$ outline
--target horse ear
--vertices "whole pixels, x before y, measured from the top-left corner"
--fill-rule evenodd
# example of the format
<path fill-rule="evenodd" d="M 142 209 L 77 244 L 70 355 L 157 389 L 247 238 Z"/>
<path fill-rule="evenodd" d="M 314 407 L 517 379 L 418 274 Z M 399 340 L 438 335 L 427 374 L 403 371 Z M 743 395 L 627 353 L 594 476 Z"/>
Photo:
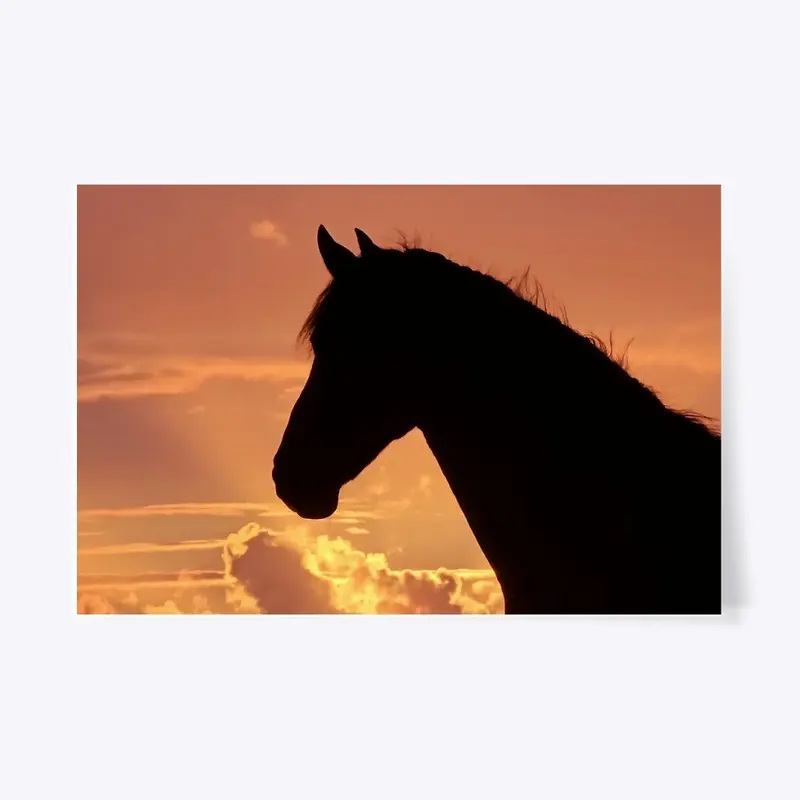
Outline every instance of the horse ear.
<path fill-rule="evenodd" d="M 335 278 L 347 273 L 355 267 L 357 257 L 345 247 L 335 241 L 322 224 L 318 229 L 317 239 L 319 250 L 326 267 L 331 275 Z"/>
<path fill-rule="evenodd" d="M 356 236 L 360 249 L 360 253 L 362 256 L 377 252 L 380 248 L 360 229 L 356 228 L 355 231 Z"/>

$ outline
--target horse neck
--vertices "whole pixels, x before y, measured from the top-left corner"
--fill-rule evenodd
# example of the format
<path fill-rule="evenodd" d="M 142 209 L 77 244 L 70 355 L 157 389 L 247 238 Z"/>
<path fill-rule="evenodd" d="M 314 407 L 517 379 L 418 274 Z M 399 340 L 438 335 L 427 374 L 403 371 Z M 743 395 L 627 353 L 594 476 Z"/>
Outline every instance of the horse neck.
<path fill-rule="evenodd" d="M 712 606 L 718 601 L 720 441 L 674 412 L 613 365 L 582 350 L 582 342 L 557 339 L 537 358 L 507 335 L 491 344 L 474 340 L 455 351 L 421 359 L 421 385 L 425 386 L 418 424 L 483 551 L 499 579 L 506 599 L 517 610 L 584 609 L 605 603 L 606 608 L 627 608 L 631 598 L 667 594 L 677 573 L 686 586 L 686 597 L 703 596 Z"/>
<path fill-rule="evenodd" d="M 557 481 L 548 458 L 554 432 L 538 428 L 532 409 L 534 405 L 529 381 L 522 376 L 509 351 L 500 352 L 482 349 L 470 353 L 468 357 L 444 357 L 433 362 L 426 378 L 427 390 L 419 427 L 480 545 L 495 570 L 501 572 L 504 563 L 522 550 L 548 544 L 548 530 L 557 531 L 558 510 L 548 505 Z M 537 531 L 537 537 L 529 536 L 532 529 Z"/>
<path fill-rule="evenodd" d="M 574 559 L 576 548 L 582 551 L 588 564 L 611 558 L 617 543 L 642 529 L 638 508 L 659 504 L 653 493 L 669 493 L 669 487 L 654 477 L 650 454 L 662 452 L 659 410 L 639 410 L 635 393 L 621 390 L 612 395 L 615 402 L 598 400 L 602 392 L 612 393 L 603 377 L 589 377 L 585 395 L 572 384 L 565 391 L 559 366 L 544 364 L 527 376 L 521 365 L 531 363 L 507 345 L 499 348 L 471 348 L 468 356 L 435 359 L 427 373 L 427 391 L 419 426 L 483 551 L 504 586 L 537 584 L 545 591 L 558 591 L 547 571 L 576 576 L 571 585 L 585 585 L 587 593 L 605 591 L 591 582 L 596 578 Z"/>

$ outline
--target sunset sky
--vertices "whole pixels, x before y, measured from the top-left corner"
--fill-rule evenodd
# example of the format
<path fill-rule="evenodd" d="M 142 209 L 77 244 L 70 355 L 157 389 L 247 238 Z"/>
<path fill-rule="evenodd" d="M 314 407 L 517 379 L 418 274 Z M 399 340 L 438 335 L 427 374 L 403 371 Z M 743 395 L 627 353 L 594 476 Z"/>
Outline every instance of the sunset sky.
<path fill-rule="evenodd" d="M 316 248 L 316 228 L 322 222 L 339 242 L 356 249 L 353 228 L 363 228 L 379 245 L 394 245 L 401 232 L 457 261 L 509 279 L 529 267 L 555 305 L 565 305 L 572 326 L 622 345 L 633 339 L 628 354 L 631 373 L 658 391 L 667 404 L 720 418 L 720 192 L 718 187 L 270 186 L 94 187 L 78 189 L 78 611 L 132 613 L 498 612 L 503 609 L 500 591 L 434 460 L 418 431 L 393 445 L 343 492 L 339 512 L 331 519 L 312 523 L 293 516 L 275 497 L 270 474 L 272 458 L 309 366 L 309 356 L 294 343 L 300 326 L 328 277 Z"/>

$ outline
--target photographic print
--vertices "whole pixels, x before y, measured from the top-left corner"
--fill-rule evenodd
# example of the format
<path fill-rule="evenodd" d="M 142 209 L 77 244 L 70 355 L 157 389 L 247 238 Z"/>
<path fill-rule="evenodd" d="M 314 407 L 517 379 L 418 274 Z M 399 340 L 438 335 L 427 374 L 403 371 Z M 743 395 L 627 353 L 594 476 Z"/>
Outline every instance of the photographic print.
<path fill-rule="evenodd" d="M 697 185 L 427 186 L 122 186 L 84 185 L 78 190 L 78 612 L 82 614 L 721 614 L 720 186 Z"/>

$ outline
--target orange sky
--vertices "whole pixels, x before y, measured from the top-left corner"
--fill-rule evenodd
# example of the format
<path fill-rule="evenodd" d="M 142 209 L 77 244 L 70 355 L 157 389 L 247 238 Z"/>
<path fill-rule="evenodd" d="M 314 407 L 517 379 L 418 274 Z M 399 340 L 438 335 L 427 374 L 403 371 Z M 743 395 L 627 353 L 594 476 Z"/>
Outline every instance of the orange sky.
<path fill-rule="evenodd" d="M 623 344 L 632 338 L 629 369 L 673 405 L 720 417 L 720 192 L 718 187 L 468 187 L 464 186 L 80 187 L 78 194 L 78 395 L 79 609 L 85 611 L 151 612 L 498 611 L 503 607 L 495 582 L 435 462 L 417 432 L 392 446 L 345 491 L 339 513 L 329 521 L 309 522 L 291 516 L 275 497 L 270 475 L 272 457 L 309 362 L 295 344 L 296 333 L 327 277 L 316 248 L 316 228 L 321 222 L 341 242 L 355 249 L 353 227 L 363 228 L 378 244 L 393 244 L 400 230 L 457 261 L 508 278 L 530 268 L 556 304 L 564 303 L 574 327 Z"/>

